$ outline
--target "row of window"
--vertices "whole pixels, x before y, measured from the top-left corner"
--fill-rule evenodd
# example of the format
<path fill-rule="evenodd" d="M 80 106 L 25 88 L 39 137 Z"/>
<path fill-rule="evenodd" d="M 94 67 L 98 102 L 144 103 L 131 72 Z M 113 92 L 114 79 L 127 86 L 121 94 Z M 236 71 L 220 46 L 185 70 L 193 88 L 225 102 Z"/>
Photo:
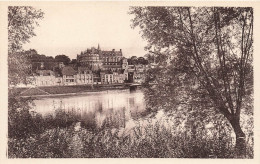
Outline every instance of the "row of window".
<path fill-rule="evenodd" d="M 120 62 L 122 58 L 120 57 L 114 57 L 110 58 L 100 58 L 105 62 Z M 85 57 L 80 59 L 82 61 L 98 61 L 101 59 L 98 57 Z"/>
<path fill-rule="evenodd" d="M 82 83 L 92 83 L 92 79 L 89 80 L 85 79 L 87 80 L 83 79 L 81 81 L 81 79 L 77 82 Z"/>
<path fill-rule="evenodd" d="M 123 79 L 117 80 L 113 80 L 113 82 L 110 78 L 110 80 L 106 79 L 107 80 L 103 79 L 102 78 L 102 82 L 105 83 L 106 81 L 106 83 L 110 82 L 117 83 L 123 83 Z"/>
<path fill-rule="evenodd" d="M 41 85 L 47 85 L 54 84 L 54 82 L 48 81 L 41 81 Z"/>
<path fill-rule="evenodd" d="M 74 79 L 66 79 L 66 82 L 74 82 Z"/>
<path fill-rule="evenodd" d="M 89 76 L 85 77 L 80 77 L 79 80 L 86 80 L 84 79 L 89 80 L 87 79 L 92 80 L 92 76 L 88 77 Z"/>

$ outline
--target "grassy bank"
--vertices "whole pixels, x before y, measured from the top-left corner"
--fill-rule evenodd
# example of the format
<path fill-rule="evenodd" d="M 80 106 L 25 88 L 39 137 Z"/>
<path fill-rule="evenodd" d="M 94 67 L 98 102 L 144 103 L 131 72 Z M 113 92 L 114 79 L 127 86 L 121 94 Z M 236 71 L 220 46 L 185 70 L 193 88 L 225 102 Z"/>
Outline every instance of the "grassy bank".
<path fill-rule="evenodd" d="M 73 157 L 86 158 L 164 158 L 234 158 L 234 145 L 231 138 L 227 135 L 221 139 L 217 138 L 217 134 L 213 135 L 214 139 L 208 136 L 198 134 L 195 138 L 188 132 L 175 133 L 173 128 L 168 128 L 158 123 L 157 124 L 144 127 L 137 126 L 131 130 L 131 132 L 124 136 L 119 129 L 105 129 L 95 132 L 82 128 L 78 131 L 75 131 L 74 126 L 63 128 L 57 128 L 49 129 L 38 135 L 33 137 L 29 137 L 22 139 L 9 139 L 8 144 L 8 154 L 9 158 L 41 158 L 45 157 L 58 158 L 69 158 Z M 253 150 L 252 145 L 248 144 L 246 158 L 253 158 Z"/>

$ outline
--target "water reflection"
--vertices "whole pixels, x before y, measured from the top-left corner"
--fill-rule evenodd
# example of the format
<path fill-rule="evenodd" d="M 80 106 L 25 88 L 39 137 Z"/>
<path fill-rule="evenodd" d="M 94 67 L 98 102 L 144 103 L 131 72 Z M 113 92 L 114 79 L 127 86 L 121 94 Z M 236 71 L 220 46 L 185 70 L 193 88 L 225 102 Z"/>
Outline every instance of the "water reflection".
<path fill-rule="evenodd" d="M 91 93 L 84 95 L 49 98 L 43 98 L 34 100 L 35 107 L 32 109 L 36 112 L 41 114 L 45 117 L 49 115 L 55 115 L 55 111 L 60 110 L 64 111 L 67 113 L 73 114 L 79 116 L 81 120 L 86 124 L 91 126 L 102 127 L 110 127 L 114 128 L 125 127 L 127 123 L 132 122 L 133 119 L 138 119 L 145 110 L 144 94 L 140 89 L 134 92 L 130 92 L 129 90 L 116 90 L 110 91 Z"/>

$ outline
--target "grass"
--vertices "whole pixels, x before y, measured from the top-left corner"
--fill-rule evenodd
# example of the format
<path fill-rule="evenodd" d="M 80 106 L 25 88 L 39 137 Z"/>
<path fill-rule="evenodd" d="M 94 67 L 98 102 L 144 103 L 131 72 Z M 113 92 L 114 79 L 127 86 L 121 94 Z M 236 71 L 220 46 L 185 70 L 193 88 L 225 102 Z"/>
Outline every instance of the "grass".
<path fill-rule="evenodd" d="M 93 131 L 82 128 L 78 131 L 74 131 L 73 125 L 62 128 L 55 128 L 49 129 L 39 135 L 22 139 L 14 139 L 10 138 L 8 142 L 8 154 L 9 158 L 42 158 L 46 157 L 57 158 L 68 158 L 72 157 L 87 158 L 234 158 L 235 154 L 234 145 L 230 136 L 226 134 L 222 139 L 216 138 L 217 134 L 213 134 L 214 137 L 210 137 L 202 133 L 198 133 L 195 138 L 187 131 L 181 132 L 177 132 L 172 128 L 166 127 L 158 122 L 154 125 L 150 124 L 144 127 L 138 126 L 134 127 L 129 134 L 120 133 L 120 129 L 103 129 L 99 131 Z M 252 145 L 248 144 L 246 158 L 253 158 L 253 152 Z M 75 146 L 80 142 L 81 147 Z"/>

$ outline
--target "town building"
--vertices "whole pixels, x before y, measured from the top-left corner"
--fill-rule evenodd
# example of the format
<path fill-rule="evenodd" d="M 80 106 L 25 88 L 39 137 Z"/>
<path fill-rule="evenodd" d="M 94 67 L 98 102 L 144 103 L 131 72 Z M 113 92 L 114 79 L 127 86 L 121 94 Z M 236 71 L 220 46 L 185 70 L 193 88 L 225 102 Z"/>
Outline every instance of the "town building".
<path fill-rule="evenodd" d="M 109 71 L 102 71 L 100 72 L 101 84 L 113 84 L 114 83 L 113 72 Z"/>
<path fill-rule="evenodd" d="M 125 79 L 125 76 L 124 71 L 116 71 L 118 72 L 113 72 L 113 83 L 124 83 Z"/>
<path fill-rule="evenodd" d="M 35 74 L 31 77 L 29 78 L 33 81 L 31 81 L 33 85 L 38 86 L 50 86 L 59 85 L 61 83 L 62 79 L 58 77 L 56 77 L 55 73 L 51 70 L 37 70 Z"/>
<path fill-rule="evenodd" d="M 101 84 L 101 77 L 100 73 L 94 72 L 93 73 L 93 84 Z"/>
<path fill-rule="evenodd" d="M 123 58 L 122 61 L 122 69 L 124 70 L 128 69 L 128 63 L 126 58 Z"/>
<path fill-rule="evenodd" d="M 71 66 L 66 66 L 62 68 L 63 84 L 66 85 L 76 85 L 77 73 Z"/>
<path fill-rule="evenodd" d="M 76 83 L 80 85 L 80 84 L 82 85 L 89 84 L 93 84 L 94 81 L 92 71 L 85 67 L 80 67 L 79 66 L 78 71 L 76 78 Z"/>
<path fill-rule="evenodd" d="M 136 83 L 140 83 L 140 84 L 144 82 L 145 82 L 145 65 L 139 64 L 137 65 L 135 65 L 135 70 L 133 76 L 133 82 Z"/>

